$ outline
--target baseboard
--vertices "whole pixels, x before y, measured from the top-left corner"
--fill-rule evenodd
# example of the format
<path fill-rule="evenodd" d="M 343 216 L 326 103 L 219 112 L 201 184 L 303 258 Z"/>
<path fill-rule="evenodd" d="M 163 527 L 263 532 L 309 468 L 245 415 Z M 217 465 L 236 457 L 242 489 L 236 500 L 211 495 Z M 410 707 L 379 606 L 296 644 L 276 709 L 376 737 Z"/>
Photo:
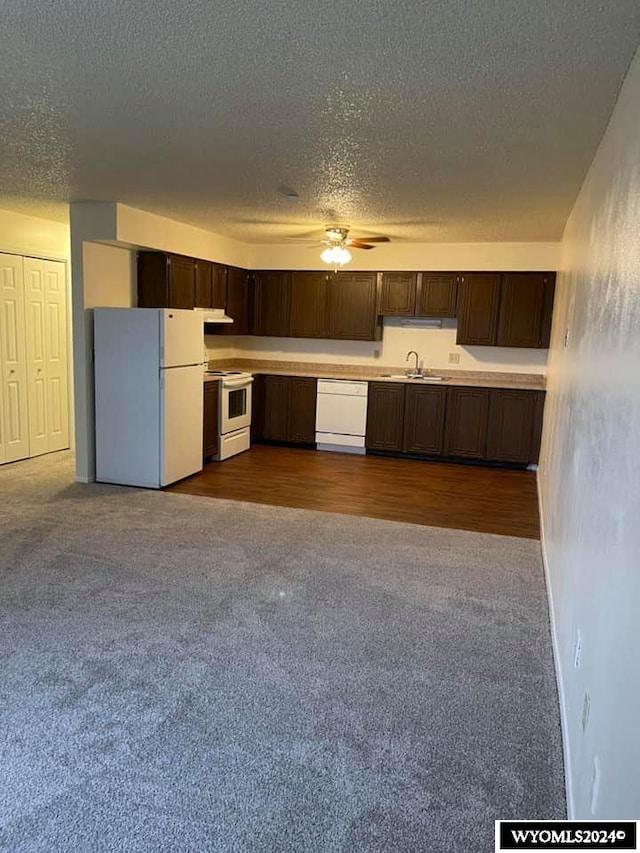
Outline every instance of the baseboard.
<path fill-rule="evenodd" d="M 86 484 L 90 483 L 95 482 L 95 478 L 86 477 L 76 476 L 75 481 L 81 483 Z"/>
<path fill-rule="evenodd" d="M 540 486 L 539 474 L 536 480 L 540 523 L 541 549 L 550 617 L 551 637 L 560 711 L 562 741 L 567 811 L 567 817 L 570 821 L 575 819 L 575 813 L 572 783 L 572 768 L 569 737 L 568 732 L 568 718 L 566 704 L 564 684 L 559 651 L 553 599 L 553 593 L 547 557 L 543 507 Z"/>

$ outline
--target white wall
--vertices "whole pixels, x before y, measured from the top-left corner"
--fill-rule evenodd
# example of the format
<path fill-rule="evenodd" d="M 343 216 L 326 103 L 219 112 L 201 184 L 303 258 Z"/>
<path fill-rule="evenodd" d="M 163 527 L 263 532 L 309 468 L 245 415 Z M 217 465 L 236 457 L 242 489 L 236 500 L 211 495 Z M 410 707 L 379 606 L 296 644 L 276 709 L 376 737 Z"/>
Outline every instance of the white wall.
<path fill-rule="evenodd" d="M 638 637 L 640 606 L 640 109 L 640 58 L 636 56 L 622 89 L 611 121 L 571 214 L 564 235 L 548 376 L 548 388 L 540 472 L 541 507 L 567 757 L 567 776 L 572 817 L 589 817 L 594 769 L 600 765 L 600 791 L 594 814 L 597 818 L 640 818 L 640 659 Z M 582 633 L 581 666 L 574 668 L 574 646 L 578 630 Z M 582 721 L 585 690 L 590 694 L 589 721 L 583 733 Z M 565 328 L 568 332 L 568 346 L 564 347 Z"/>

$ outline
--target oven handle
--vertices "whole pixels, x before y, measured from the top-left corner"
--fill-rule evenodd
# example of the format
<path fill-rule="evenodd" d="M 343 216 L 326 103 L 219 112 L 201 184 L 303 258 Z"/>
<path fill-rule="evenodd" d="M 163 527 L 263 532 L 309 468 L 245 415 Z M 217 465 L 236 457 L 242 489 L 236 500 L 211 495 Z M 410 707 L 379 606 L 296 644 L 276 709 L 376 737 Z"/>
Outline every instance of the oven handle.
<path fill-rule="evenodd" d="M 235 379 L 231 378 L 224 378 L 222 381 L 223 387 L 228 388 L 248 387 L 254 380 L 253 376 L 248 378 L 239 378 Z"/>

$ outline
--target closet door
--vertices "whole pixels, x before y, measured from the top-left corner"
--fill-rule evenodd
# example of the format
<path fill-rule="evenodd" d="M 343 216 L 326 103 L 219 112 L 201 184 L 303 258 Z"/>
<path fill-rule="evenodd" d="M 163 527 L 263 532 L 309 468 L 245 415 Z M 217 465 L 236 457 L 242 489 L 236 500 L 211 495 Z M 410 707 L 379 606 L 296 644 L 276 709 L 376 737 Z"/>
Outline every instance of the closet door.
<path fill-rule="evenodd" d="M 63 263 L 25 257 L 24 264 L 26 314 L 26 340 L 29 400 L 29 455 L 34 456 L 68 447 L 67 359 L 65 267 Z"/>
<path fill-rule="evenodd" d="M 26 364 L 23 259 L 19 256 L 0 254 L 0 394 L 2 401 L 0 416 L 0 429 L 2 433 L 0 444 L 1 461 L 8 462 L 29 457 L 27 368 Z"/>
<path fill-rule="evenodd" d="M 25 311 L 27 333 L 26 340 L 29 423 L 29 456 L 35 456 L 48 452 L 49 448 L 48 436 L 46 396 L 47 392 L 45 348 L 45 319 L 46 315 L 45 296 L 45 262 L 39 259 L 24 258 Z"/>
<path fill-rule="evenodd" d="M 62 262 L 44 261 L 45 303 L 45 328 L 44 343 L 46 390 L 46 405 L 48 436 L 48 451 L 54 451 L 69 448 L 68 395 L 67 322 L 67 301 L 65 271 L 65 266 Z"/>

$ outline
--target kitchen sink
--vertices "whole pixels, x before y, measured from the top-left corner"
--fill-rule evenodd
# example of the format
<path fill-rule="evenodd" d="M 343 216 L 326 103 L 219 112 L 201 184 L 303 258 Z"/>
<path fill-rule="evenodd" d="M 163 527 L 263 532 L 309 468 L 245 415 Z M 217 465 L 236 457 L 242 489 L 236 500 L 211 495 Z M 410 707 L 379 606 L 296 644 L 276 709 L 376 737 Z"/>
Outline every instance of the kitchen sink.
<path fill-rule="evenodd" d="M 407 380 L 411 379 L 416 381 L 427 382 L 444 382 L 448 381 L 448 377 L 443 377 L 429 374 L 421 376 L 411 376 L 405 373 L 399 374 L 381 374 L 381 378 L 387 378 Z"/>

